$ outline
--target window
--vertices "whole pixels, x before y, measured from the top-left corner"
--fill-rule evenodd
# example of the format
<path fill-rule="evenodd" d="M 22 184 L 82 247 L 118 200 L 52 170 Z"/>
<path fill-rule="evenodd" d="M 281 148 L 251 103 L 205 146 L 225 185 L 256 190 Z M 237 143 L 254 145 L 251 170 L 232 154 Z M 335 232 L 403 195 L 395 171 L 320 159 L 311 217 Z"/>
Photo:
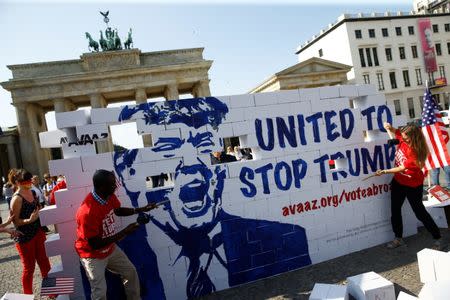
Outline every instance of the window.
<path fill-rule="evenodd" d="M 421 85 L 423 84 L 422 80 L 421 69 L 419 68 L 420 69 L 415 69 L 416 77 L 417 81 L 417 85 Z"/>
<path fill-rule="evenodd" d="M 378 85 L 378 89 L 381 91 L 385 89 L 384 87 L 383 74 L 381 73 L 377 73 L 377 79 Z"/>
<path fill-rule="evenodd" d="M 430 86 L 434 85 L 434 72 L 428 72 L 428 79 L 429 85 L 432 85 Z"/>
<path fill-rule="evenodd" d="M 369 67 L 373 66 L 372 61 L 370 50 L 370 48 L 366 48 L 365 51 L 366 49 L 367 62 L 368 66 L 371 66 Z"/>
<path fill-rule="evenodd" d="M 416 45 L 412 45 L 414 46 L 411 46 L 412 56 L 414 58 L 418 58 L 417 46 Z"/>
<path fill-rule="evenodd" d="M 413 99 L 414 98 L 407 98 L 407 102 L 409 115 L 410 118 L 415 118 L 414 104 Z"/>
<path fill-rule="evenodd" d="M 401 115 L 401 109 L 400 100 L 396 99 L 397 100 L 393 100 L 395 111 L 395 115 Z"/>
<path fill-rule="evenodd" d="M 404 59 L 406 58 L 405 53 L 405 48 L 403 47 L 399 47 L 399 51 L 400 59 Z"/>
<path fill-rule="evenodd" d="M 322 57 L 323 55 L 323 50 L 321 49 L 319 49 L 318 54 L 319 52 L 319 57 Z"/>
<path fill-rule="evenodd" d="M 392 90 L 393 89 L 396 89 L 397 87 L 396 79 L 395 75 L 395 71 L 391 72 L 389 72 L 389 76 Z"/>
<path fill-rule="evenodd" d="M 450 54 L 450 42 L 447 42 L 447 46 L 448 54 Z"/>
<path fill-rule="evenodd" d="M 359 49 L 359 53 L 360 59 L 361 67 L 366 67 L 365 59 L 364 54 L 364 49 Z"/>
<path fill-rule="evenodd" d="M 371 38 L 375 38 L 375 30 L 374 29 L 369 29 L 368 31 L 370 39 Z"/>
<path fill-rule="evenodd" d="M 362 37 L 362 35 L 361 30 L 355 30 L 355 35 L 356 39 L 361 39 Z"/>
<path fill-rule="evenodd" d="M 423 97 L 422 96 L 418 98 L 420 100 L 418 101 L 420 105 L 421 111 L 423 111 Z"/>
<path fill-rule="evenodd" d="M 436 43 L 435 45 L 436 53 L 437 56 L 441 56 L 442 54 L 441 45 L 440 43 Z"/>
<path fill-rule="evenodd" d="M 450 32 L 450 23 L 446 23 L 445 25 L 444 23 L 445 32 Z"/>
<path fill-rule="evenodd" d="M 382 36 L 384 37 L 388 37 L 389 36 L 388 31 L 388 29 L 386 28 L 382 28 Z"/>
<path fill-rule="evenodd" d="M 363 74 L 363 79 L 365 84 L 370 84 L 370 79 L 369 74 Z"/>
<path fill-rule="evenodd" d="M 433 33 L 438 33 L 439 32 L 438 25 L 439 24 L 434 24 L 432 25 L 433 31 Z"/>
<path fill-rule="evenodd" d="M 414 35 L 414 27 L 412 26 L 408 26 L 408 29 L 409 35 Z"/>
<path fill-rule="evenodd" d="M 391 48 L 385 48 L 386 60 L 388 61 L 392 61 L 392 53 Z"/>
<path fill-rule="evenodd" d="M 396 34 L 397 36 L 401 36 L 402 34 L 401 27 L 395 27 Z"/>
<path fill-rule="evenodd" d="M 372 52 L 374 61 L 374 65 L 376 66 L 379 66 L 378 56 L 377 53 L 377 48 L 372 48 Z"/>
<path fill-rule="evenodd" d="M 439 70 L 440 76 L 441 78 L 445 78 L 446 77 L 445 74 L 445 68 L 442 64 L 440 67 L 439 65 Z"/>
<path fill-rule="evenodd" d="M 408 70 L 404 70 L 402 71 L 404 82 L 405 87 L 410 87 L 409 71 Z"/>

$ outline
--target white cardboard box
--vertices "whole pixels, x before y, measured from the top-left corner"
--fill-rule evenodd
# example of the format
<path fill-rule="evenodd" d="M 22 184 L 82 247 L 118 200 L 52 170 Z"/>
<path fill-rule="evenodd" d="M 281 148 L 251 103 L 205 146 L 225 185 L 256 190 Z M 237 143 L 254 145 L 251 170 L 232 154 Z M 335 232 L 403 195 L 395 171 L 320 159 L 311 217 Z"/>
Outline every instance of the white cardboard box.
<path fill-rule="evenodd" d="M 450 281 L 438 281 L 434 282 L 430 282 L 426 283 L 425 284 L 419 294 L 419 299 L 424 300 L 446 300 L 450 299 Z"/>
<path fill-rule="evenodd" d="M 333 300 L 348 300 L 348 298 L 347 287 L 343 285 L 339 285 L 327 284 L 316 283 L 313 289 L 309 298 L 309 300 L 328 300 L 326 299 Z"/>
<path fill-rule="evenodd" d="M 29 295 L 14 293 L 7 293 L 3 295 L 3 296 L 0 300 L 33 300 L 34 298 L 34 296 L 33 295 Z"/>
<path fill-rule="evenodd" d="M 422 283 L 432 282 L 439 281 L 450 280 L 450 254 L 445 252 L 425 248 L 417 253 L 417 256 L 419 268 L 420 279 Z"/>
<path fill-rule="evenodd" d="M 400 290 L 399 296 L 398 294 L 397 300 L 418 300 L 420 299 L 416 297 L 405 293 L 401 291 Z"/>
<path fill-rule="evenodd" d="M 380 275 L 374 272 L 365 273 L 350 277 L 347 278 L 348 284 L 348 291 L 355 299 L 360 300 L 390 300 L 395 299 L 395 292 L 393 283 L 389 281 Z"/>

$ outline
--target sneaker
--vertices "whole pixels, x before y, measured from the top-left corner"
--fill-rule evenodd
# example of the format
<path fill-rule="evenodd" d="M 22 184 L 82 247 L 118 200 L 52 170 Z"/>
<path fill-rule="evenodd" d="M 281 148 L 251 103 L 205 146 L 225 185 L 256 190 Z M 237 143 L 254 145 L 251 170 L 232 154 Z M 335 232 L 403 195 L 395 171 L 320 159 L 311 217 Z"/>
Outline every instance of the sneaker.
<path fill-rule="evenodd" d="M 390 242 L 385 246 L 389 249 L 394 249 L 399 247 L 404 246 L 406 245 L 402 238 L 396 238 L 392 241 Z"/>
<path fill-rule="evenodd" d="M 449 245 L 445 242 L 444 242 L 442 238 L 435 240 L 432 247 L 431 247 L 432 249 L 441 251 L 446 249 L 448 246 Z"/>

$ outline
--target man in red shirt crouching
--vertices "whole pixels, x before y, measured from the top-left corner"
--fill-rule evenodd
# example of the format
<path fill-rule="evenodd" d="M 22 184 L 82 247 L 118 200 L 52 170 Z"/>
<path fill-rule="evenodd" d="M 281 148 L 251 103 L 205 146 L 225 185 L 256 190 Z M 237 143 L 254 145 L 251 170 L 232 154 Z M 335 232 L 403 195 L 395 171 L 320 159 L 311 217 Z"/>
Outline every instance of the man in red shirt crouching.
<path fill-rule="evenodd" d="M 76 216 L 77 226 L 77 239 L 75 243 L 75 247 L 90 283 L 92 300 L 102 299 L 106 299 L 107 289 L 105 277 L 105 269 L 120 275 L 123 280 L 127 299 L 140 299 L 140 288 L 138 275 L 134 266 L 120 248 L 115 246 L 115 242 L 120 240 L 135 231 L 140 225 L 136 222 L 131 224 L 116 234 L 114 215 L 121 216 L 129 216 L 141 212 L 146 212 L 156 207 L 153 203 L 144 207 L 136 208 L 128 208 L 122 207 L 118 199 L 114 193 L 117 187 L 116 179 L 114 173 L 106 170 L 97 170 L 93 176 L 93 180 L 94 190 L 87 195 L 77 212 Z"/>

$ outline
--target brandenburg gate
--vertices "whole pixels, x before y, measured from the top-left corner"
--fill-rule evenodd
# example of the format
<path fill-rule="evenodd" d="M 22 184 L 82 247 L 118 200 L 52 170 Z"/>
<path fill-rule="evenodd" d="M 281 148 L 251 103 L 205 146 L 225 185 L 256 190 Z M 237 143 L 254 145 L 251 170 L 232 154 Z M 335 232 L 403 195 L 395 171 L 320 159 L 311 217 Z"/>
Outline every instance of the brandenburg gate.
<path fill-rule="evenodd" d="M 179 94 L 191 94 L 195 97 L 210 96 L 208 72 L 213 61 L 203 59 L 203 48 L 193 48 L 156 52 L 142 52 L 138 49 L 132 49 L 87 53 L 81 55 L 80 59 L 15 65 L 7 66 L 12 72 L 13 78 L 8 81 L 1 83 L 2 87 L 11 92 L 12 102 L 16 109 L 18 124 L 20 151 L 24 168 L 35 174 L 42 174 L 48 170 L 48 162 L 51 158 L 49 149 L 40 149 L 39 132 L 47 131 L 45 116 L 48 111 L 62 112 L 74 110 L 80 107 L 102 108 L 112 103 L 134 100 L 138 103 L 142 103 L 151 98 L 179 99 Z M 111 151 L 112 142 L 97 145 L 98 153 Z"/>

